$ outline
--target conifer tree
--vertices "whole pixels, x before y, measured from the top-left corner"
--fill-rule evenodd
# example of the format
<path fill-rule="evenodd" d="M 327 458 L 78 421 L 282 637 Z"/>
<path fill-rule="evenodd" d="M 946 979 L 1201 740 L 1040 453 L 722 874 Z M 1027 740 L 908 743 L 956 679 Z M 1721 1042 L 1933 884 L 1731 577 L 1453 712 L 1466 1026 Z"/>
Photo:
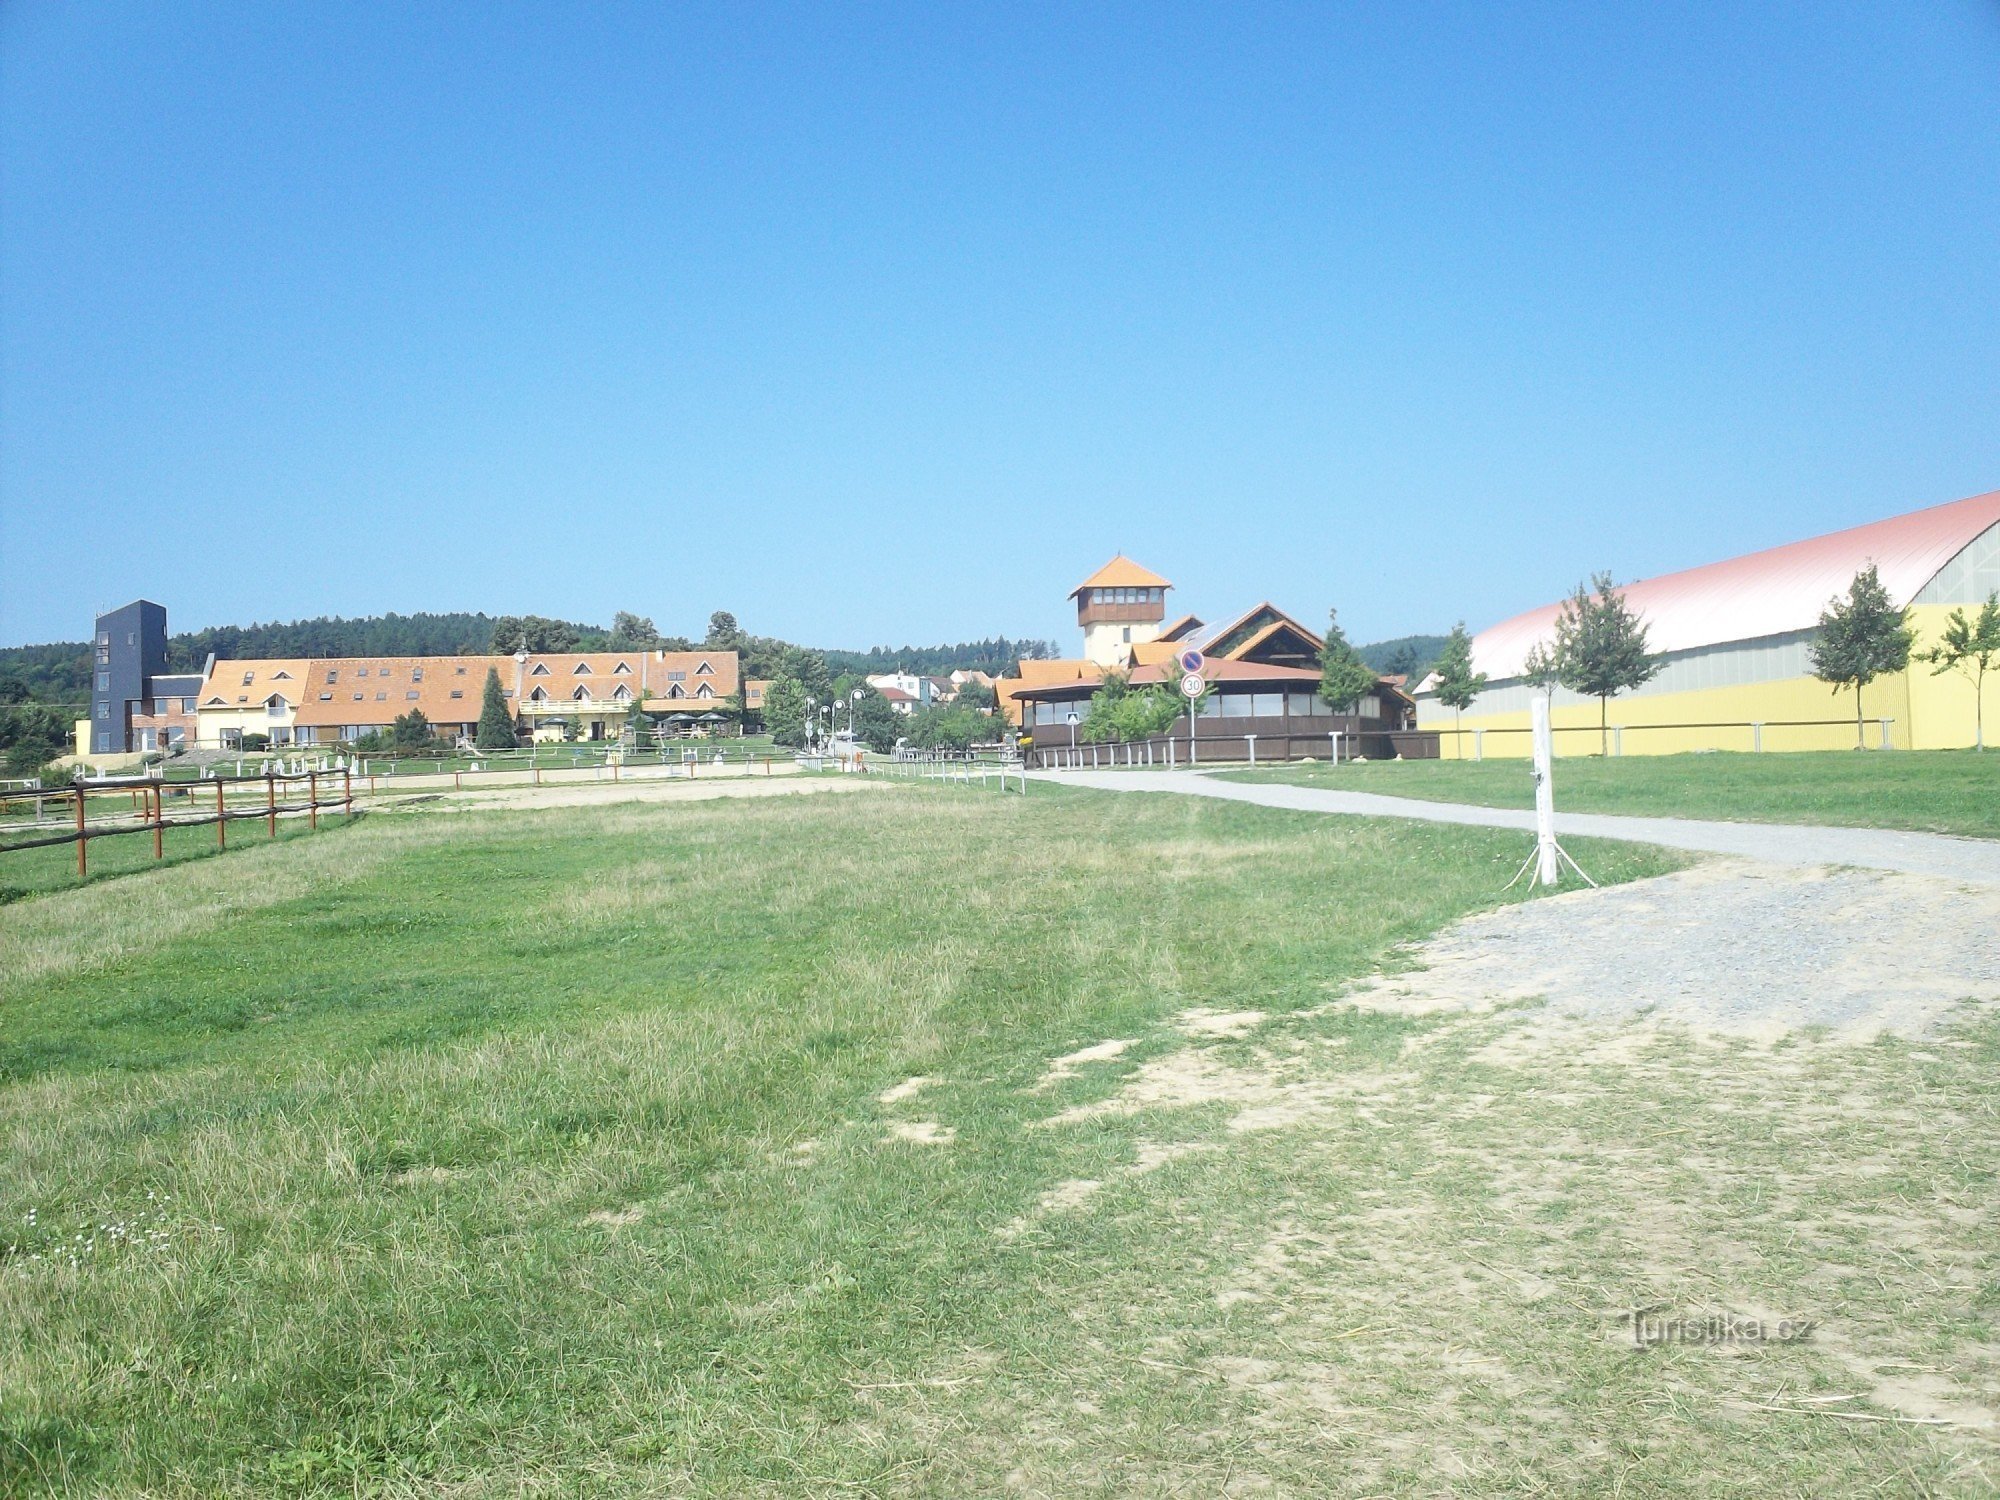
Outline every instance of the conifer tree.
<path fill-rule="evenodd" d="M 475 733 L 475 745 L 481 750 L 501 750 L 515 748 L 516 738 L 513 715 L 507 704 L 497 670 L 490 667 L 484 690 L 482 709 Z"/>

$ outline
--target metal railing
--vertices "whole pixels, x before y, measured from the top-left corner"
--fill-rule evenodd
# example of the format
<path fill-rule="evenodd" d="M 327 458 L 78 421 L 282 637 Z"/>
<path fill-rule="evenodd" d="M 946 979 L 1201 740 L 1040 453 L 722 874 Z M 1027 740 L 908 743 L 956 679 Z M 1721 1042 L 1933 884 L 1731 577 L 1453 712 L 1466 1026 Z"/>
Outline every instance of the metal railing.
<path fill-rule="evenodd" d="M 1303 742 L 1323 750 L 1333 762 L 1356 758 L 1364 739 L 1381 739 L 1385 731 L 1330 730 L 1316 737 L 1285 733 L 1184 736 L 1167 735 L 1132 741 L 1079 742 L 1073 745 L 1036 747 L 1028 752 L 1035 770 L 1163 769 L 1199 768 L 1203 763 L 1254 767 L 1260 763 L 1259 740 L 1267 742 L 1263 762 L 1282 761 Z M 1268 747 L 1274 742 L 1279 748 L 1274 755 Z"/>
<path fill-rule="evenodd" d="M 891 756 L 863 758 L 863 771 L 906 780 L 919 780 L 1026 793 L 1027 779 L 1022 761 L 1017 757 L 969 752 L 903 750 Z"/>
<path fill-rule="evenodd" d="M 1815 720 L 1704 721 L 1629 724 L 1552 726 L 1552 736 L 1584 736 L 1601 747 L 1608 730 L 1609 755 L 1623 756 L 1625 733 L 1729 731 L 1742 733 L 1736 745 L 1715 744 L 1702 748 L 1718 750 L 1741 748 L 1753 753 L 1766 752 L 1766 731 L 1835 729 L 1856 732 L 1857 745 L 1866 738 L 1864 727 L 1874 727 L 1878 732 L 1877 749 L 1893 750 L 1892 733 L 1895 718 L 1870 716 L 1858 721 L 1851 717 Z M 1444 725 L 1426 725 L 1425 730 L 1451 740 L 1460 753 L 1454 759 L 1483 760 L 1486 736 L 1520 736 L 1523 744 L 1532 731 L 1529 726 L 1488 726 L 1460 729 Z M 1512 742 L 1503 741 L 1510 755 L 1526 754 Z M 1466 737 L 1470 737 L 1472 749 L 1469 755 L 1462 752 Z"/>

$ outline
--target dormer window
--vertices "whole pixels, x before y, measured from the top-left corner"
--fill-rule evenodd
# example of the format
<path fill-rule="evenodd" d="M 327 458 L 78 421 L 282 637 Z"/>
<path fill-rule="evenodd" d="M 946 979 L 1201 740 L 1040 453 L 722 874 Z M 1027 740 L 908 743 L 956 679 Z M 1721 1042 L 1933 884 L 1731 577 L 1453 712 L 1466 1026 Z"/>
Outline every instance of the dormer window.
<path fill-rule="evenodd" d="M 670 699 L 683 699 L 686 695 L 680 683 L 672 683 L 669 688 L 666 696 Z"/>
<path fill-rule="evenodd" d="M 274 680 L 291 680 L 291 673 L 281 669 L 274 673 Z"/>
<path fill-rule="evenodd" d="M 707 660 L 701 661 L 696 670 L 696 676 L 709 676 L 713 675 L 713 670 L 710 664 Z"/>
<path fill-rule="evenodd" d="M 544 688 L 537 686 L 529 696 L 529 702 L 542 703 L 548 701 L 548 694 Z"/>
<path fill-rule="evenodd" d="M 578 662 L 573 669 L 572 676 L 578 676 L 591 675 L 592 670 L 587 662 Z"/>
<path fill-rule="evenodd" d="M 587 686 L 579 685 L 572 695 L 573 701 L 582 702 L 591 702 L 591 693 Z"/>
<path fill-rule="evenodd" d="M 626 662 L 621 660 L 615 665 L 613 675 L 630 675 L 631 671 L 631 666 Z"/>
<path fill-rule="evenodd" d="M 629 701 L 632 695 L 629 688 L 621 683 L 613 694 L 614 701 L 625 702 Z"/>
<path fill-rule="evenodd" d="M 547 665 L 542 663 L 537 663 L 530 673 L 531 676 L 545 676 L 549 675 Z"/>
<path fill-rule="evenodd" d="M 695 695 L 697 699 L 707 700 L 715 697 L 711 684 L 703 683 L 698 688 Z"/>

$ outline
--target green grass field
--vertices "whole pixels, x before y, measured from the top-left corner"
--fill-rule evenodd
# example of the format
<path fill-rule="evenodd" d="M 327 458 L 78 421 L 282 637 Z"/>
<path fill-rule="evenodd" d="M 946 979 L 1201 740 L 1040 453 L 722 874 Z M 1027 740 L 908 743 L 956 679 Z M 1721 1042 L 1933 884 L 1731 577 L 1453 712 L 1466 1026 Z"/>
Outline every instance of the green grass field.
<path fill-rule="evenodd" d="M 732 802 L 510 813 L 375 813 L 344 829 L 0 906 L 0 1493 L 519 1495 L 1461 1493 L 1688 1495 L 1989 1492 L 1993 1449 L 1957 1428 L 1835 1416 L 1811 1401 L 1854 1391 L 1856 1357 L 1950 1370 L 1993 1354 L 2000 1031 L 1986 1023 L 1932 1048 L 1603 1035 L 1546 1051 L 1512 1041 L 1523 1014 L 1396 1016 L 1341 1003 L 1342 988 L 1459 914 L 1492 906 L 1523 852 L 1519 835 L 1037 787 L 1027 797 L 905 784 Z M 1824 1337 L 1742 1350 L 1631 1347 L 1617 1315 L 1649 1303 L 1811 1314 Z M 1674 869 L 1675 855 L 1610 843 L 1578 851 L 1602 879 Z"/>
<path fill-rule="evenodd" d="M 2000 837 L 2000 752 L 1928 751 L 1924 752 L 1836 752 L 1559 758 L 1553 767 L 1558 808 L 1581 812 L 1880 827 Z M 1231 779 L 1330 787 L 1485 806 L 1532 808 L 1533 790 L 1525 760 L 1397 761 L 1332 765 L 1323 762 L 1220 773 Z"/>

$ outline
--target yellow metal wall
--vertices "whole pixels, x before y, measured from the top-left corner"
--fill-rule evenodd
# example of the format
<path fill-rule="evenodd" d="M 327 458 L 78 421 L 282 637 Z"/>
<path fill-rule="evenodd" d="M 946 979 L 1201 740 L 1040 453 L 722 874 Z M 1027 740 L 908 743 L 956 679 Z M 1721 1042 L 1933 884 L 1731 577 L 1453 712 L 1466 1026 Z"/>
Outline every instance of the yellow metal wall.
<path fill-rule="evenodd" d="M 1807 677 L 1670 694 L 1613 698 L 1609 708 L 1609 723 L 1625 731 L 1614 739 L 1614 754 L 1659 754 L 1706 750 L 1751 751 L 1754 736 L 1748 727 L 1717 728 L 1645 727 L 1763 723 L 1762 748 L 1766 751 L 1846 749 L 1855 746 L 1853 694 Z M 1945 748 L 1972 744 L 1972 686 L 1957 674 L 1933 678 L 1927 664 L 1915 663 L 1908 672 L 1877 680 L 1862 691 L 1862 711 L 1867 720 L 1891 718 L 1890 743 L 1893 748 Z M 1475 729 L 1485 730 L 1482 749 L 1485 757 L 1526 756 L 1529 751 L 1528 713 L 1479 714 L 1477 701 L 1463 716 L 1464 736 L 1453 736 L 1454 715 L 1432 703 L 1420 703 L 1419 728 L 1444 730 L 1441 749 L 1444 758 L 1473 758 Z M 1560 693 L 1551 716 L 1557 755 L 1598 754 L 1598 702 Z M 1882 743 L 1879 723 L 1866 724 L 1866 744 L 1873 749 Z M 1782 721 L 1836 720 L 1821 728 L 1784 727 Z M 1997 713 L 1989 702 L 1987 718 L 1990 738 Z M 1989 688 L 2000 689 L 2000 680 L 1989 680 Z"/>
<path fill-rule="evenodd" d="M 1961 748 L 1974 744 L 1975 689 L 1971 677 L 1956 669 L 1939 675 L 1929 663 L 1913 660 L 1908 673 L 1908 696 L 1914 727 L 1913 743 L 1918 749 Z M 1951 606 L 1927 605 L 1913 608 L 1910 619 L 1917 630 L 1916 651 L 1924 651 L 1939 643 Z M 1984 712 L 1985 736 L 1988 746 L 2000 738 L 2000 672 L 1996 670 L 1986 674 Z M 1961 606 L 1968 617 L 1976 617 L 1977 606 Z"/>

